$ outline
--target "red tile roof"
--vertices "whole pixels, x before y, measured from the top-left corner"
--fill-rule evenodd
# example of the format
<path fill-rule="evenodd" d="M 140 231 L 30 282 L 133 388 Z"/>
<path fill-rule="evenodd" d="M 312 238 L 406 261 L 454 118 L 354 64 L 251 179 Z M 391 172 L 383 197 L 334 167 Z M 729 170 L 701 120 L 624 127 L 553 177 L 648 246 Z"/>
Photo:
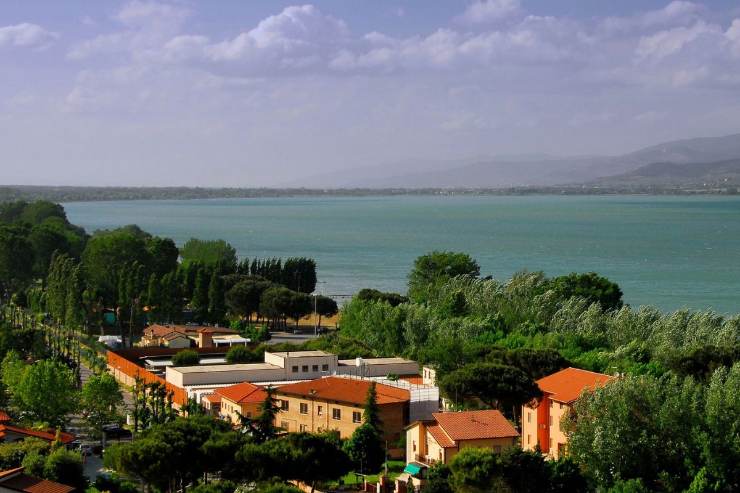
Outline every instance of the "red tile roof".
<path fill-rule="evenodd" d="M 446 448 L 455 447 L 455 442 L 449 438 L 438 424 L 434 423 L 427 426 L 427 430 L 432 436 L 439 445 L 441 447 Z"/>
<path fill-rule="evenodd" d="M 559 402 L 568 403 L 576 400 L 584 390 L 594 389 L 604 385 L 615 377 L 607 375 L 570 367 L 542 378 L 536 382 L 542 391 L 550 395 L 550 398 Z"/>
<path fill-rule="evenodd" d="M 0 439 L 4 440 L 7 432 L 39 438 L 52 442 L 56 439 L 56 431 L 42 431 L 5 424 L 0 424 Z M 60 432 L 60 439 L 61 443 L 66 444 L 74 441 L 76 437 L 70 433 Z"/>
<path fill-rule="evenodd" d="M 217 404 L 221 402 L 221 396 L 218 394 L 212 394 L 206 395 L 202 398 L 209 402 L 213 404 Z"/>
<path fill-rule="evenodd" d="M 445 434 L 455 441 L 515 437 L 520 435 L 509 421 L 497 410 L 482 410 L 477 411 L 433 413 L 434 419 Z"/>
<path fill-rule="evenodd" d="M 422 385 L 424 384 L 422 376 L 412 375 L 410 376 L 400 376 L 399 379 L 410 383 L 414 385 Z"/>
<path fill-rule="evenodd" d="M 267 396 L 266 392 L 263 388 L 248 382 L 245 382 L 231 386 L 220 388 L 214 392 L 221 397 L 237 403 L 263 402 Z"/>
<path fill-rule="evenodd" d="M 75 490 L 74 487 L 51 481 L 30 476 L 23 473 L 24 467 L 17 468 L 0 472 L 0 487 L 21 492 L 30 493 L 69 493 Z"/>
<path fill-rule="evenodd" d="M 308 398 L 310 397 L 330 401 L 334 401 L 360 405 L 364 404 L 371 381 L 336 377 L 326 377 L 320 379 L 281 386 L 276 389 L 276 394 L 299 396 Z M 376 385 L 377 401 L 378 405 L 410 401 L 410 395 L 408 390 L 393 387 L 378 383 Z"/>
<path fill-rule="evenodd" d="M 198 333 L 217 334 L 236 334 L 239 332 L 230 328 L 197 326 L 179 325 L 166 325 L 152 324 L 144 329 L 144 334 L 150 337 L 156 337 L 161 338 L 173 332 L 188 335 L 194 335 Z"/>
<path fill-rule="evenodd" d="M 12 421 L 12 418 L 4 411 L 0 410 L 0 423 L 6 423 Z"/>

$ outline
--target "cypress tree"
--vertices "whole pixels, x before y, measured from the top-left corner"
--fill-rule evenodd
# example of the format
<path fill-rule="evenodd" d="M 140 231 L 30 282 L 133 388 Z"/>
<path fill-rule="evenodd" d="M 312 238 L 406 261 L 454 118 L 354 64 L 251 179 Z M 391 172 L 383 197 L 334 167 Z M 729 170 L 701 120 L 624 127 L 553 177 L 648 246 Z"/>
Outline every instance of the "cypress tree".
<path fill-rule="evenodd" d="M 209 281 L 207 276 L 208 274 L 205 268 L 199 268 L 195 278 L 195 282 L 191 304 L 197 321 L 202 322 L 207 321 L 208 317 L 209 301 Z"/>
<path fill-rule="evenodd" d="M 225 301 L 225 295 L 223 281 L 217 271 L 214 271 L 211 277 L 209 285 L 208 294 L 209 301 L 208 310 L 209 319 L 213 323 L 219 323 L 223 321 L 226 312 Z"/>

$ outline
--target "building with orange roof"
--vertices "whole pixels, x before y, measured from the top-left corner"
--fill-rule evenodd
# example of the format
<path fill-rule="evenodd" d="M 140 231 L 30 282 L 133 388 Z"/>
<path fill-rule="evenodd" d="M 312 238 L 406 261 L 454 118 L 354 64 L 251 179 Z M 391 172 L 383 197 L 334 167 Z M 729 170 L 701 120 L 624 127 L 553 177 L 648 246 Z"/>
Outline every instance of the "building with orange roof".
<path fill-rule="evenodd" d="M 144 347 L 158 347 L 181 348 L 195 347 L 204 348 L 215 347 L 219 345 L 246 344 L 247 340 L 238 336 L 238 332 L 230 328 L 180 325 L 164 325 L 154 324 L 145 328 L 142 333 L 142 337 L 139 346 Z"/>
<path fill-rule="evenodd" d="M 0 471 L 0 491 L 6 493 L 10 492 L 29 493 L 70 493 L 74 491 L 74 487 L 52 481 L 38 478 L 25 474 L 23 466 L 8 470 Z"/>
<path fill-rule="evenodd" d="M 538 445 L 542 453 L 552 458 L 557 459 L 566 453 L 567 437 L 561 428 L 561 422 L 564 415 L 570 410 L 573 403 L 584 392 L 603 386 L 615 377 L 607 375 L 574 368 L 568 368 L 542 378 L 536 382 L 543 394 L 542 398 L 530 404 L 523 406 L 522 415 L 522 449 L 527 450 L 535 450 Z"/>
<path fill-rule="evenodd" d="M 280 412 L 276 417 L 276 425 L 288 432 L 318 432 L 332 430 L 339 431 L 341 438 L 348 438 L 361 425 L 364 405 L 368 391 L 373 382 L 368 380 L 332 376 L 319 379 L 280 386 L 275 391 L 275 397 L 279 402 Z M 409 390 L 376 382 L 377 403 L 384 436 L 391 450 L 398 441 L 405 426 L 408 422 L 410 395 Z"/>
<path fill-rule="evenodd" d="M 406 463 L 418 463 L 429 466 L 437 462 L 448 463 L 460 450 L 471 447 L 491 449 L 498 453 L 507 448 L 514 446 L 519 434 L 511 423 L 497 410 L 481 410 L 475 411 L 434 413 L 432 420 L 415 422 L 406 428 Z"/>
<path fill-rule="evenodd" d="M 59 432 L 53 430 L 47 431 L 36 430 L 4 423 L 0 425 L 0 441 L 7 442 L 12 442 L 21 441 L 27 438 L 39 438 L 51 443 L 58 439 L 63 444 L 68 444 L 76 439 L 75 435 L 59 431 Z"/>
<path fill-rule="evenodd" d="M 248 382 L 244 382 L 238 384 L 217 389 L 213 395 L 214 399 L 209 399 L 212 408 L 214 403 L 218 402 L 219 411 L 218 415 L 222 418 L 234 424 L 240 423 L 240 419 L 239 415 L 249 418 L 256 417 L 260 411 L 260 407 L 267 397 L 267 393 L 263 388 Z"/>

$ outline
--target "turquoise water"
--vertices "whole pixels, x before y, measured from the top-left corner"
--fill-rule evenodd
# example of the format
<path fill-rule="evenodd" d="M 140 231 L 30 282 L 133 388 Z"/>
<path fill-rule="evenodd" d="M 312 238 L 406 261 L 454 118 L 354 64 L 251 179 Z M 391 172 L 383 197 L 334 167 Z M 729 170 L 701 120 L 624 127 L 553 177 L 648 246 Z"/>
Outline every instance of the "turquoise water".
<path fill-rule="evenodd" d="M 191 237 L 225 239 L 235 246 L 240 256 L 307 256 L 317 259 L 321 292 L 332 295 L 350 294 L 364 287 L 404 292 L 406 275 L 415 257 L 436 248 L 469 252 L 480 262 L 482 272 L 502 279 L 521 269 L 542 270 L 550 276 L 576 271 L 596 271 L 619 283 L 631 305 L 652 304 L 669 311 L 680 307 L 711 308 L 723 313 L 740 312 L 740 197 L 566 196 L 481 197 L 465 196 L 399 196 L 383 197 L 341 198 L 336 197 L 167 201 L 93 202 L 64 204 L 71 221 L 91 231 L 135 223 L 154 234 L 171 237 L 180 245 Z"/>

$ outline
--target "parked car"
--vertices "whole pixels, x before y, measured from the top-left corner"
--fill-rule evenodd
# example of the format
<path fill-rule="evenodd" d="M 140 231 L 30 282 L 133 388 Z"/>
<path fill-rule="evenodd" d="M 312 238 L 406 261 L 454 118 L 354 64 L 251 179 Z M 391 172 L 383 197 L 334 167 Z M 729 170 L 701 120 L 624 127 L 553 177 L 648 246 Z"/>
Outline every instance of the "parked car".
<path fill-rule="evenodd" d="M 107 439 L 127 439 L 132 437 L 132 434 L 130 430 L 124 428 L 117 424 L 111 424 L 103 426 L 103 431 Z"/>

